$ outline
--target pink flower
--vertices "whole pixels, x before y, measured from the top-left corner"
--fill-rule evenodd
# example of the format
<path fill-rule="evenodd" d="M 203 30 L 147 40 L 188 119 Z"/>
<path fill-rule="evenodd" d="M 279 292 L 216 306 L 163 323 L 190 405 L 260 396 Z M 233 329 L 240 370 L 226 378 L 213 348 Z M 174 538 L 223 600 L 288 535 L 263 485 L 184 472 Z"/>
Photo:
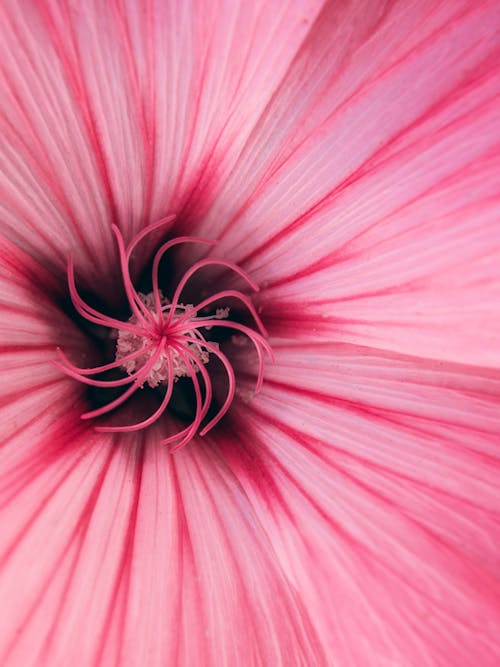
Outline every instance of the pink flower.
<path fill-rule="evenodd" d="M 0 391 L 0 665 L 7 667 L 321 666 L 494 667 L 500 663 L 500 369 L 500 59 L 498 2 L 461 0 L 223 2 L 218 0 L 5 0 L 0 7 L 0 339 L 3 382 Z M 158 265 L 158 284 L 151 275 L 157 249 L 178 236 L 218 242 L 214 245 L 179 244 Z M 110 364 L 111 388 L 83 384 L 88 368 Z M 80 419 L 110 403 L 137 380 L 137 391 L 119 409 Z M 175 299 L 175 286 L 204 258 L 210 261 Z M 128 427 L 148 420 L 160 403 L 158 418 L 129 433 Z M 270 345 L 275 363 L 263 359 Z M 181 432 L 183 440 L 161 441 Z"/>

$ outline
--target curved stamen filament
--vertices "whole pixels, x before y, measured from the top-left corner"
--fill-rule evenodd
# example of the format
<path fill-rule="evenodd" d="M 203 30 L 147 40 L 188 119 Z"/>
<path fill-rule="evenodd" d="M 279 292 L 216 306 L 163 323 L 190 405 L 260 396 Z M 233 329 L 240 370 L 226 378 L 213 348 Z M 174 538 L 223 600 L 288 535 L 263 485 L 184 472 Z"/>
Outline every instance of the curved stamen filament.
<path fill-rule="evenodd" d="M 206 402 L 202 407 L 201 389 L 196 374 L 183 350 L 179 347 L 177 351 L 182 355 L 187 366 L 189 374 L 192 380 L 196 399 L 196 411 L 195 416 L 190 426 L 173 436 L 168 437 L 162 440 L 162 444 L 168 444 L 177 440 L 184 435 L 180 442 L 172 448 L 172 452 L 176 451 L 189 442 L 196 433 L 210 405 Z M 206 391 L 211 384 L 207 373 L 207 384 Z"/>
<path fill-rule="evenodd" d="M 229 386 L 225 402 L 214 417 L 210 421 L 200 432 L 200 436 L 204 436 L 208 432 L 219 422 L 229 409 L 235 394 L 235 376 L 234 371 L 227 357 L 221 352 L 217 346 L 205 341 L 204 347 L 217 356 L 223 364 L 227 374 Z M 188 337 L 187 340 L 191 340 Z"/>
<path fill-rule="evenodd" d="M 204 320 L 203 322 L 204 326 L 214 326 L 231 328 L 245 333 L 250 340 L 254 344 L 258 357 L 259 366 L 258 373 L 258 378 L 256 386 L 256 394 L 260 391 L 262 387 L 264 371 L 264 360 L 262 348 L 267 352 L 273 362 L 274 360 L 274 356 L 270 347 L 266 341 L 257 333 L 250 328 L 230 320 L 221 321 L 221 320 L 214 319 L 212 320 Z M 176 333 L 186 333 L 190 330 L 185 327 L 179 330 L 176 330 Z"/>
<path fill-rule="evenodd" d="M 148 352 L 148 351 L 154 347 L 154 343 L 151 343 L 112 362 L 104 365 L 91 368 L 80 368 L 71 363 L 59 347 L 56 352 L 62 357 L 63 362 L 54 361 L 55 364 L 64 371 L 66 367 L 70 369 L 75 373 L 81 376 L 97 374 L 102 373 L 117 368 L 123 367 L 128 361 L 132 361 Z"/>
<path fill-rule="evenodd" d="M 272 362 L 274 359 L 272 349 L 265 339 L 259 334 L 249 327 L 230 320 L 208 319 L 203 319 L 201 326 L 206 327 L 225 327 L 234 329 L 242 332 L 253 342 L 256 348 L 261 346 L 266 350 Z M 172 328 L 172 333 L 179 334 L 190 333 L 192 326 L 183 325 L 181 326 Z"/>
<path fill-rule="evenodd" d="M 82 419 L 88 419 L 98 417 L 109 412 L 123 403 L 141 387 L 142 387 L 147 377 L 160 357 L 164 346 L 164 341 L 162 340 L 158 348 L 145 365 L 141 369 L 133 383 L 134 384 L 119 397 L 102 407 L 92 411 L 80 415 Z"/>
<path fill-rule="evenodd" d="M 73 262 L 71 256 L 68 261 L 68 283 L 71 299 L 74 306 L 77 311 L 82 317 L 99 325 L 109 328 L 118 328 L 129 331 L 141 336 L 146 333 L 145 328 L 129 322 L 124 322 L 103 314 L 91 307 L 82 299 L 77 290 L 75 280 Z"/>
<path fill-rule="evenodd" d="M 171 222 L 175 219 L 175 215 L 170 215 L 163 218 L 158 221 L 147 226 L 135 237 L 128 246 L 126 250 L 126 254 L 127 264 L 130 260 L 133 251 L 142 240 L 151 233 Z"/>
<path fill-rule="evenodd" d="M 175 312 L 181 294 L 188 281 L 197 271 L 206 266 L 211 266 L 215 265 L 222 266 L 227 269 L 230 269 L 236 273 L 255 291 L 259 291 L 259 287 L 241 268 L 234 264 L 225 260 L 209 259 L 205 259 L 197 262 L 189 269 L 186 272 L 181 279 L 175 291 L 172 301 L 172 310 L 166 323 L 170 324 L 172 312 Z"/>
<path fill-rule="evenodd" d="M 160 290 L 159 281 L 159 265 L 168 250 L 182 243 L 195 243 L 213 245 L 214 241 L 191 237 L 182 237 L 164 242 L 153 256 L 151 279 L 153 291 L 147 295 L 139 294 L 131 279 L 130 261 L 133 251 L 146 236 L 172 221 L 172 215 L 144 228 L 127 247 L 117 225 L 111 225 L 117 243 L 124 288 L 131 314 L 126 322 L 107 316 L 86 303 L 77 291 L 73 259 L 68 260 L 68 282 L 71 299 L 76 310 L 82 317 L 98 325 L 116 330 L 116 355 L 113 361 L 91 368 L 81 368 L 71 363 L 59 349 L 61 360 L 53 362 L 63 372 L 86 385 L 109 388 L 126 387 L 122 393 L 105 405 L 82 414 L 82 419 L 98 418 L 121 406 L 147 383 L 153 388 L 163 384 L 165 392 L 159 404 L 149 416 L 134 423 L 115 426 L 98 425 L 95 430 L 107 432 L 123 432 L 140 430 L 157 422 L 167 409 L 174 395 L 175 382 L 181 377 L 189 376 L 194 394 L 193 416 L 189 424 L 178 432 L 161 440 L 165 444 L 171 444 L 173 452 L 185 445 L 198 433 L 202 436 L 209 432 L 226 414 L 236 394 L 236 380 L 233 365 L 217 343 L 207 339 L 211 327 L 225 327 L 245 335 L 255 348 L 258 359 L 256 393 L 261 389 L 264 375 L 264 352 L 273 360 L 272 350 L 264 337 L 267 333 L 251 300 L 246 294 L 234 289 L 222 290 L 202 300 L 195 306 L 181 304 L 179 300 L 188 281 L 204 267 L 218 266 L 237 274 L 253 291 L 259 289 L 255 282 L 238 266 L 225 260 L 202 259 L 194 263 L 181 278 L 169 303 Z M 207 418 L 215 397 L 210 375 L 206 365 L 213 354 L 223 367 L 227 380 L 227 390 L 222 404 L 211 418 Z M 237 299 L 247 310 L 255 324 L 254 328 L 227 319 L 229 308 L 222 308 L 213 315 L 199 315 L 204 308 L 215 307 L 216 302 L 229 298 Z M 117 369 L 127 374 L 117 379 L 96 379 L 95 375 Z"/>
<path fill-rule="evenodd" d="M 225 290 L 205 299 L 174 321 L 176 326 L 187 320 L 204 308 L 220 299 L 233 297 L 238 299 L 246 305 L 263 336 L 267 336 L 267 332 L 263 325 L 257 312 L 250 299 L 242 293 L 235 290 Z M 206 318 L 202 317 L 198 317 L 197 320 L 206 319 L 213 319 L 213 315 Z"/>
<path fill-rule="evenodd" d="M 96 431 L 107 432 L 124 432 L 140 430 L 149 426 L 158 420 L 165 411 L 170 401 L 172 395 L 174 383 L 174 377 L 172 360 L 170 354 L 167 354 L 168 372 L 169 373 L 166 393 L 162 400 L 160 405 L 154 413 L 142 421 L 131 425 L 115 426 L 100 426 L 96 427 Z"/>
<path fill-rule="evenodd" d="M 203 363 L 200 363 L 200 359 L 194 354 L 188 346 L 182 348 L 184 353 L 191 359 L 191 361 L 201 374 L 205 385 L 205 399 L 202 408 L 202 420 L 208 412 L 212 399 L 212 395 L 213 395 L 211 379 Z"/>
<path fill-rule="evenodd" d="M 120 231 L 116 225 L 111 226 L 117 240 L 120 261 L 125 292 L 132 313 L 136 316 L 137 320 L 147 327 L 150 323 L 151 319 L 151 314 L 144 305 L 134 287 L 130 275 L 129 264 L 123 238 Z"/>
<path fill-rule="evenodd" d="M 155 303 L 155 309 L 159 319 L 159 323 L 162 323 L 162 307 L 159 287 L 158 284 L 158 274 L 160 262 L 166 252 L 171 248 L 181 243 L 199 243 L 207 245 L 214 245 L 216 242 L 204 239 L 192 237 L 179 237 L 163 244 L 156 253 L 153 261 L 152 276 L 152 287 Z"/>
<path fill-rule="evenodd" d="M 141 376 L 141 369 L 122 378 L 113 380 L 96 380 L 76 372 L 69 366 L 65 366 L 61 363 L 54 361 L 55 366 L 57 367 L 69 376 L 74 378 L 85 384 L 93 386 L 110 388 L 122 386 L 132 383 Z"/>

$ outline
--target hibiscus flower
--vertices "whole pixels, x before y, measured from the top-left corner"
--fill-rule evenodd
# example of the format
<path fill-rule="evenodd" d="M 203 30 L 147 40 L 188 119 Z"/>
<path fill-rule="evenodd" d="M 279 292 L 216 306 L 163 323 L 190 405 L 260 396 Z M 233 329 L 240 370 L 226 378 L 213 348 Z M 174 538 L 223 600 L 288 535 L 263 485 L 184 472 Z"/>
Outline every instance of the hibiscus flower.
<path fill-rule="evenodd" d="M 4 0 L 0 7 L 0 332 L 2 380 L 0 391 L 0 665 L 7 667 L 323 666 L 352 667 L 494 666 L 500 663 L 499 397 L 500 393 L 500 122 L 500 10 L 497 0 L 280 1 L 164 0 Z"/>

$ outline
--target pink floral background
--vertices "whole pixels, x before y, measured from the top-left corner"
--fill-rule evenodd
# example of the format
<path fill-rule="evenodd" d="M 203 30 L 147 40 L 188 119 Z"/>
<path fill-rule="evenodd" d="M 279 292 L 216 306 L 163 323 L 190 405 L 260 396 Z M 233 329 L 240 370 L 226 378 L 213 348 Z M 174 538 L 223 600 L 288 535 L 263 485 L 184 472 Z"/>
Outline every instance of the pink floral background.
<path fill-rule="evenodd" d="M 500 662 L 500 6 L 497 0 L 3 0 L 0 9 L 0 660 L 1 667 L 276 667 L 496 667 Z M 172 454 L 156 426 L 133 434 L 98 433 L 79 415 L 86 410 L 84 387 L 52 365 L 60 346 L 73 358 L 93 352 L 87 337 L 61 305 L 67 296 L 66 265 L 72 254 L 79 285 L 113 308 L 120 297 L 119 266 L 111 225 L 116 224 L 128 242 L 146 226 L 169 214 L 177 215 L 170 232 L 219 240 L 213 255 L 238 264 L 261 286 L 255 301 L 268 332 L 276 363 L 266 365 L 262 392 L 248 401 L 256 377 L 253 357 L 236 359 L 239 394 L 219 427 Z M 147 242 L 136 263 L 145 264 L 154 248 Z"/>

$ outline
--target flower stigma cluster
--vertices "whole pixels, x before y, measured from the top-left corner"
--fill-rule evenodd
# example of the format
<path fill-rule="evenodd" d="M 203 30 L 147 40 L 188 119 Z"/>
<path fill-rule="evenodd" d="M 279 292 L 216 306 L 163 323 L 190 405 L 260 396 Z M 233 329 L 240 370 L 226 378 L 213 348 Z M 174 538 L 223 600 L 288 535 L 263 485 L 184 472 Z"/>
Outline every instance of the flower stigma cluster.
<path fill-rule="evenodd" d="M 194 237 L 179 237 L 163 243 L 154 256 L 151 276 L 152 290 L 147 295 L 137 291 L 131 278 L 130 263 L 132 253 L 146 236 L 172 220 L 170 216 L 146 227 L 126 246 L 121 233 L 116 226 L 112 226 L 117 242 L 124 289 L 131 314 L 127 321 L 122 321 L 97 310 L 84 301 L 76 287 L 74 267 L 72 257 L 68 263 L 68 281 L 70 296 L 74 307 L 80 316 L 93 323 L 109 329 L 116 340 L 115 359 L 109 363 L 91 368 L 81 368 L 75 365 L 59 350 L 60 359 L 54 362 L 64 373 L 85 384 L 109 389 L 124 387 L 124 392 L 104 405 L 81 415 L 83 420 L 101 417 L 122 405 L 144 386 L 162 389 L 163 394 L 159 407 L 145 419 L 128 425 L 100 425 L 95 427 L 97 431 L 120 432 L 135 431 L 146 428 L 158 420 L 168 408 L 176 381 L 182 377 L 191 378 L 195 403 L 193 419 L 185 428 L 161 441 L 176 450 L 185 445 L 197 434 L 203 436 L 215 426 L 227 412 L 235 396 L 236 388 L 235 374 L 232 364 L 217 342 L 210 339 L 211 329 L 223 327 L 230 330 L 238 344 L 243 336 L 253 344 L 258 358 L 258 367 L 255 391 L 260 391 L 263 379 L 265 353 L 273 359 L 272 351 L 265 338 L 267 333 L 250 298 L 241 291 L 229 289 L 219 291 L 195 304 L 184 304 L 179 300 L 187 283 L 200 269 L 217 266 L 237 274 L 255 292 L 259 288 L 239 266 L 225 260 L 208 258 L 197 261 L 182 276 L 170 300 L 163 293 L 159 286 L 159 265 L 165 253 L 174 246 L 187 243 L 194 243 L 212 246 L 216 242 Z M 214 396 L 212 380 L 206 367 L 212 357 L 218 358 L 227 378 L 226 398 L 207 422 L 207 418 Z M 251 316 L 255 328 L 230 318 L 230 308 L 215 306 L 223 299 L 237 299 Z M 99 379 L 92 376 L 118 370 L 124 375 L 117 379 Z"/>

